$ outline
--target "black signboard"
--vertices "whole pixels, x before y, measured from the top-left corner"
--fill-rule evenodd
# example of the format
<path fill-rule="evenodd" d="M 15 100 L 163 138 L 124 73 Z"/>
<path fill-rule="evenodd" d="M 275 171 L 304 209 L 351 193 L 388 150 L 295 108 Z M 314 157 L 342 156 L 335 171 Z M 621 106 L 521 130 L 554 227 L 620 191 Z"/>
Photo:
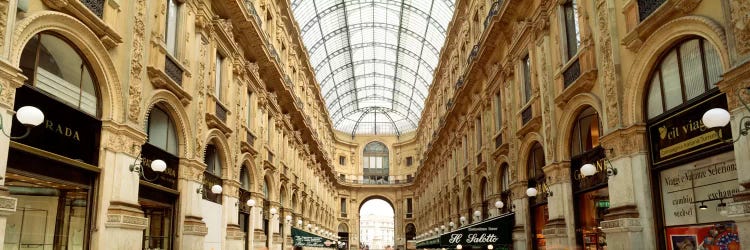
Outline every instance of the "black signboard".
<path fill-rule="evenodd" d="M 293 245 L 296 247 L 328 247 L 332 248 L 337 247 L 333 240 L 328 239 L 293 227 L 291 229 L 291 234 L 293 241 Z"/>
<path fill-rule="evenodd" d="M 497 246 L 512 245 L 512 231 L 515 224 L 515 213 L 507 213 L 497 217 L 461 228 L 451 232 L 444 234 L 440 236 L 440 246 L 454 248 L 459 244 L 463 246 L 479 246 L 483 247 L 489 245 Z"/>
<path fill-rule="evenodd" d="M 140 178 L 141 180 L 148 181 L 147 179 L 152 179 L 156 178 L 155 180 L 150 182 L 170 189 L 177 190 L 177 177 L 179 162 L 179 158 L 153 145 L 146 143 L 141 148 L 141 155 L 143 159 L 141 162 L 141 166 L 145 173 Z M 156 173 L 150 168 L 151 162 L 158 159 L 162 160 L 166 163 L 167 167 L 162 173 Z"/>
<path fill-rule="evenodd" d="M 659 164 L 719 148 L 727 144 L 725 140 L 732 140 L 731 126 L 726 126 L 721 128 L 707 129 L 702 122 L 702 117 L 705 111 L 714 108 L 720 108 L 727 109 L 726 95 L 722 93 L 709 96 L 700 100 L 688 107 L 681 109 L 675 113 L 659 119 L 658 121 L 651 123 L 648 128 L 650 138 L 651 152 L 651 159 L 654 167 L 658 167 Z"/>
<path fill-rule="evenodd" d="M 16 90 L 14 111 L 24 106 L 33 106 L 38 108 L 43 112 L 45 120 L 39 126 L 33 127 L 27 138 L 14 140 L 15 141 L 36 148 L 96 166 L 98 165 L 98 155 L 100 143 L 101 121 L 72 107 L 42 93 L 27 85 L 24 85 Z M 25 126 L 21 124 L 14 117 L 11 135 L 16 136 L 24 134 L 26 130 Z"/>
<path fill-rule="evenodd" d="M 570 165 L 573 193 L 576 193 L 580 191 L 585 191 L 593 188 L 602 186 L 607 184 L 608 178 L 606 172 L 606 168 L 610 165 L 607 165 L 605 152 L 601 145 L 580 155 L 575 156 L 571 158 Z M 596 174 L 586 177 L 583 176 L 580 170 L 584 164 L 591 164 L 595 166 L 597 170 Z"/>

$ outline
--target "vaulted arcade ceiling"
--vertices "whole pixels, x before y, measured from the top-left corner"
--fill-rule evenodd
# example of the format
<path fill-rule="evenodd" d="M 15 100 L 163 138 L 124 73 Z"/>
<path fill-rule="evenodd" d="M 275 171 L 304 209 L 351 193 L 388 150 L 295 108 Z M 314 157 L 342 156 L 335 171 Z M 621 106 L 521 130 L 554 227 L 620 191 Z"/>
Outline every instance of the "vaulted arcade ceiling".
<path fill-rule="evenodd" d="M 399 134 L 415 130 L 419 121 L 445 38 L 448 24 L 453 16 L 454 0 L 292 0 L 292 8 L 313 67 L 335 129 L 353 134 Z"/>

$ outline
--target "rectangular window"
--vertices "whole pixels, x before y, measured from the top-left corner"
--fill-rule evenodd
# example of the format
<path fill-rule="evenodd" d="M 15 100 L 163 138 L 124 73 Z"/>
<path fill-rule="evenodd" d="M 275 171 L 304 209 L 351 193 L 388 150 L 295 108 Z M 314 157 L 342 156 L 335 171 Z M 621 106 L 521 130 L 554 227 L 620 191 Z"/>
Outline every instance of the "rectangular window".
<path fill-rule="evenodd" d="M 481 149 L 482 145 L 482 123 L 481 116 L 478 116 L 476 120 L 476 125 L 475 129 L 476 135 L 476 142 L 477 142 L 476 146 L 476 150 L 479 151 Z"/>
<path fill-rule="evenodd" d="M 529 102 L 531 99 L 532 92 L 531 87 L 531 82 L 530 63 L 530 59 L 528 54 L 527 56 L 522 59 L 523 75 L 524 97 L 524 104 Z"/>
<path fill-rule="evenodd" d="M 408 218 L 412 218 L 413 208 L 412 202 L 412 198 L 407 198 L 406 203 L 407 208 L 406 217 Z"/>
<path fill-rule="evenodd" d="M 247 126 L 247 128 L 251 128 L 253 117 L 253 101 L 252 103 L 253 92 L 249 92 L 248 90 L 247 95 L 247 102 L 244 104 L 246 105 L 245 107 L 247 110 L 247 118 L 245 121 L 245 126 Z"/>
<path fill-rule="evenodd" d="M 167 0 L 166 24 L 165 37 L 165 42 L 167 53 L 173 56 L 177 55 L 176 54 L 177 44 L 177 33 L 179 21 L 179 13 L 180 5 L 177 0 Z"/>
<path fill-rule="evenodd" d="M 215 71 L 215 94 L 214 92 L 215 97 L 219 100 L 221 100 L 222 90 L 222 67 L 224 59 L 222 55 L 218 53 L 216 54 Z"/>
<path fill-rule="evenodd" d="M 347 215 L 346 198 L 341 198 L 340 201 L 340 207 L 342 215 L 342 217 L 345 217 L 346 213 Z"/>
<path fill-rule="evenodd" d="M 339 159 L 339 164 L 341 165 L 345 165 L 346 157 L 342 156 L 340 156 Z"/>
<path fill-rule="evenodd" d="M 499 91 L 495 96 L 495 114 L 496 130 L 500 130 L 500 129 L 502 125 L 502 113 L 501 96 Z"/>
<path fill-rule="evenodd" d="M 464 135 L 462 141 L 463 153 L 462 164 L 465 164 L 468 160 L 468 143 L 466 135 L 465 137 Z"/>
<path fill-rule="evenodd" d="M 408 156 L 407 158 L 406 156 L 406 164 L 407 166 L 411 166 L 413 163 L 413 158 L 412 156 Z"/>
<path fill-rule="evenodd" d="M 567 60 L 569 60 L 577 54 L 580 43 L 580 33 L 578 23 L 578 13 L 576 0 L 568 0 L 562 5 L 564 14 L 566 45 Z"/>

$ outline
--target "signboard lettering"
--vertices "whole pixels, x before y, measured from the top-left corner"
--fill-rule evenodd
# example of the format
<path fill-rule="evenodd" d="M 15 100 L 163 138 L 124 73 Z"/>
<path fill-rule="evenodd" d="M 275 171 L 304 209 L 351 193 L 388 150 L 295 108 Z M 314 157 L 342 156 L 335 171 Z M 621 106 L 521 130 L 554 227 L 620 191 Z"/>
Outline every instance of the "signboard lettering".
<path fill-rule="evenodd" d="M 705 151 L 726 143 L 725 140 L 733 138 L 730 126 L 714 129 L 709 129 L 703 124 L 701 119 L 704 112 L 712 108 L 722 108 L 727 109 L 727 104 L 725 94 L 717 94 L 704 99 L 690 107 L 684 109 L 679 112 L 663 118 L 648 126 L 651 148 L 651 156 L 654 167 L 667 161 L 677 159 L 699 152 Z"/>
<path fill-rule="evenodd" d="M 93 165 L 98 165 L 101 125 L 101 121 L 83 112 L 44 94 L 27 85 L 17 88 L 14 108 L 17 109 L 23 106 L 34 106 L 43 111 L 45 118 L 44 123 L 33 128 L 28 137 L 14 141 L 26 145 Z M 15 135 L 23 134 L 27 129 L 14 118 L 11 133 Z"/>

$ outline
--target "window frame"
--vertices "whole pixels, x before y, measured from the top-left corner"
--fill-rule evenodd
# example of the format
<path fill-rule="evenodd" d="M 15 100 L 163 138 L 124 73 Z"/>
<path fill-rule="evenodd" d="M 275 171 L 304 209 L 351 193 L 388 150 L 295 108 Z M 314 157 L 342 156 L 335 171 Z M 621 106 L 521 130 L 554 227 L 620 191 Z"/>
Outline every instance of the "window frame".
<path fill-rule="evenodd" d="M 575 59 L 580 51 L 581 45 L 581 36 L 580 38 L 581 31 L 579 7 L 577 0 L 566 0 L 559 5 L 559 18 L 561 30 L 561 37 L 565 38 L 560 40 L 563 59 L 563 64 Z M 570 45 L 571 39 L 575 39 L 576 44 L 575 48 L 575 52 L 571 53 L 571 47 Z M 574 19 L 572 24 L 569 22 L 568 15 L 571 10 Z M 574 34 L 570 33 L 571 25 L 574 29 Z"/>
<path fill-rule="evenodd" d="M 164 38 L 165 48 L 166 54 L 170 55 L 176 59 L 181 50 L 180 44 L 180 31 L 182 18 L 181 13 L 183 8 L 182 7 L 183 3 L 178 0 L 166 0 L 165 25 Z M 174 17 L 174 25 L 172 28 L 171 21 L 172 15 L 170 15 L 171 6 L 174 6 L 176 9 Z M 170 42 L 170 35 L 174 41 L 175 42 Z M 173 31 L 172 35 L 169 33 Z"/>
<path fill-rule="evenodd" d="M 530 102 L 532 98 L 533 94 L 532 88 L 531 65 L 531 61 L 530 54 L 526 54 L 521 60 L 522 75 L 520 76 L 522 77 L 523 99 L 524 101 L 522 106 L 524 106 Z"/>

